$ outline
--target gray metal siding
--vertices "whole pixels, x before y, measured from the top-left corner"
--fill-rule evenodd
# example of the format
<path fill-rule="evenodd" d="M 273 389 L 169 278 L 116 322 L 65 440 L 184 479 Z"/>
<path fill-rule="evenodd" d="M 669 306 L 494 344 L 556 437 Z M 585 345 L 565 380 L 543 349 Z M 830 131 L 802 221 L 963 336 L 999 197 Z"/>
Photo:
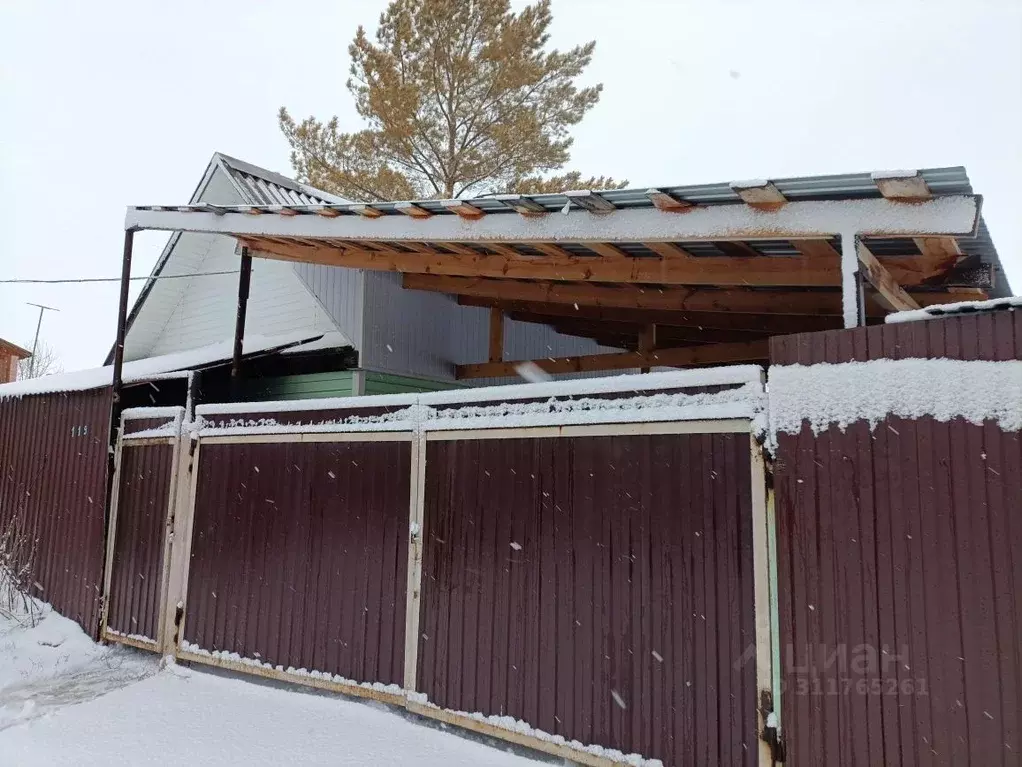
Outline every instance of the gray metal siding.
<path fill-rule="evenodd" d="M 488 349 L 488 310 L 476 307 L 464 307 L 445 294 L 402 289 L 400 274 L 367 271 L 364 275 L 364 332 L 359 365 L 376 371 L 453 381 L 455 364 L 485 361 Z M 562 335 L 545 325 L 508 321 L 505 326 L 505 358 L 510 359 L 526 359 L 596 353 L 608 350 L 589 340 Z M 478 385 L 507 381 L 507 379 L 481 379 L 472 383 Z M 580 377 L 573 375 L 558 378 Z"/>
<path fill-rule="evenodd" d="M 300 280 L 313 295 L 340 330 L 357 348 L 361 349 L 362 343 L 365 283 L 365 277 L 361 270 L 302 263 L 294 263 L 293 267 Z"/>

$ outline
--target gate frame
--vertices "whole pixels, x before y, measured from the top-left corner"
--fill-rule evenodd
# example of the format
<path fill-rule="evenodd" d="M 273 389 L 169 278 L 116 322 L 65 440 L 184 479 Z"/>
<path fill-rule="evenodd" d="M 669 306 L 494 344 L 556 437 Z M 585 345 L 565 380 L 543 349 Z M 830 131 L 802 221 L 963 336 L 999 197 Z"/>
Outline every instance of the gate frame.
<path fill-rule="evenodd" d="M 777 621 L 776 543 L 771 515 L 772 490 L 768 487 L 769 463 L 756 436 L 752 414 L 697 418 L 672 414 L 653 421 L 624 412 L 602 414 L 597 420 L 571 423 L 569 418 L 552 417 L 553 425 L 510 425 L 499 428 L 472 418 L 453 423 L 441 416 L 438 424 L 418 413 L 406 421 L 356 428 L 340 423 L 310 431 L 271 432 L 256 426 L 225 434 L 178 431 L 173 484 L 174 502 L 169 505 L 165 559 L 164 610 L 161 616 L 160 650 L 183 660 L 388 703 L 420 715 L 578 763 L 598 767 L 616 767 L 624 762 L 500 727 L 431 704 L 416 689 L 422 574 L 422 536 L 425 508 L 426 449 L 429 441 L 474 439 L 539 438 L 657 434 L 743 433 L 749 435 L 753 537 L 753 590 L 758 758 L 759 765 L 777 765 L 773 725 L 779 727 L 779 690 L 774 687 L 779 675 L 780 648 Z M 370 442 L 375 441 L 410 441 L 408 554 L 403 687 L 398 693 L 373 687 L 372 683 L 342 682 L 298 675 L 183 649 L 199 461 L 202 444 L 316 442 Z M 478 403 L 507 402 L 534 396 L 526 387 L 474 389 L 453 400 L 450 391 L 431 395 L 358 397 L 310 402 L 309 410 L 342 410 L 387 404 L 408 407 L 410 411 L 433 405 L 470 407 Z M 762 370 L 752 377 L 742 368 L 718 369 L 721 381 L 655 381 L 649 379 L 681 377 L 677 373 L 642 376 L 642 391 L 657 394 L 659 389 L 763 382 Z M 274 403 L 236 403 L 236 413 L 272 413 Z M 590 394 L 576 382 L 562 382 L 575 387 L 542 396 L 572 396 Z M 597 391 L 631 391 L 626 389 L 596 387 Z M 120 441 L 116 469 L 120 469 Z M 197 417 L 189 407 L 188 418 Z"/>
<path fill-rule="evenodd" d="M 268 667 L 190 651 L 184 648 L 184 630 L 187 617 L 187 597 L 201 449 L 203 444 L 264 444 L 354 442 L 411 442 L 412 481 L 417 458 L 417 433 L 408 430 L 374 431 L 333 431 L 306 433 L 296 432 L 229 435 L 182 438 L 181 442 L 188 445 L 189 457 L 187 471 L 179 476 L 189 491 L 180 495 L 188 498 L 187 506 L 183 505 L 176 521 L 180 534 L 180 544 L 174 547 L 172 571 L 170 577 L 175 586 L 167 607 L 168 613 L 173 608 L 173 630 L 166 640 L 166 651 L 180 660 L 368 699 L 405 707 L 406 697 L 404 690 L 399 694 L 376 689 L 369 684 L 349 683 L 293 674 Z M 414 499 L 414 485 L 409 491 Z"/>
<path fill-rule="evenodd" d="M 770 575 L 776 571 L 776 550 L 771 532 L 767 465 L 763 447 L 755 437 L 752 420 L 746 418 L 581 424 L 528 427 L 507 427 L 422 430 L 419 435 L 419 448 L 413 451 L 412 473 L 415 480 L 411 502 L 405 660 L 405 708 L 415 714 L 593 767 L 609 767 L 623 763 L 557 743 L 497 726 L 416 698 L 422 694 L 417 690 L 418 630 L 421 613 L 422 530 L 425 520 L 426 449 L 430 442 L 495 439 L 555 439 L 561 437 L 705 434 L 749 434 L 750 456 L 754 611 L 753 619 L 755 642 L 758 763 L 764 767 L 778 764 L 769 735 L 768 716 L 772 713 L 779 719 L 779 713 L 774 702 L 774 663 L 777 656 L 774 609 L 777 585 Z"/>
<path fill-rule="evenodd" d="M 122 412 L 115 451 L 110 513 L 103 580 L 99 637 L 101 641 L 121 644 L 152 652 L 163 653 L 168 649 L 164 639 L 166 632 L 166 606 L 169 601 L 170 561 L 173 550 L 173 527 L 180 486 L 178 479 L 182 438 L 181 431 L 185 410 L 182 406 L 169 408 L 139 408 L 127 409 Z M 170 472 L 168 496 L 163 526 L 161 577 L 157 605 L 159 614 L 156 635 L 151 643 L 111 630 L 108 625 L 119 507 L 120 507 L 122 458 L 124 448 L 170 445 L 174 450 Z M 164 417 L 172 418 L 173 434 L 153 436 L 142 430 L 137 437 L 125 431 L 127 422 L 133 420 L 156 419 Z"/>

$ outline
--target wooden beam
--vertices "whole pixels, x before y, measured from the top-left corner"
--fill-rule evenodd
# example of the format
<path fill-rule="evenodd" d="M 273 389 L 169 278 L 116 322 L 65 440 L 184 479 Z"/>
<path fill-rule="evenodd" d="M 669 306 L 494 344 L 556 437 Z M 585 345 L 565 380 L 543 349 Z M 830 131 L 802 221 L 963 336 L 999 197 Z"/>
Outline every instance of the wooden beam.
<path fill-rule="evenodd" d="M 806 240 L 794 240 L 790 241 L 791 245 L 804 257 L 808 258 L 831 259 L 840 260 L 840 253 L 834 248 L 828 240 L 824 239 L 808 239 Z"/>
<path fill-rule="evenodd" d="M 383 215 L 382 211 L 369 205 L 363 204 L 355 204 L 349 208 L 351 211 L 365 218 L 372 219 L 376 219 L 382 217 Z"/>
<path fill-rule="evenodd" d="M 459 244 L 439 243 L 446 248 L 457 249 L 458 253 L 450 254 L 421 250 L 409 252 L 358 250 L 342 250 L 334 246 L 312 247 L 274 238 L 242 238 L 257 255 L 292 261 L 414 274 L 434 274 L 451 276 L 535 279 L 589 282 L 620 282 L 665 285 L 740 285 L 830 287 L 839 284 L 839 262 L 809 262 L 800 258 L 673 257 L 662 259 L 643 257 L 598 258 L 575 255 L 561 247 L 550 243 L 532 243 L 532 247 L 542 250 L 547 257 L 526 256 L 507 249 L 515 255 L 484 255 Z"/>
<path fill-rule="evenodd" d="M 884 198 L 899 201 L 923 201 L 931 199 L 932 195 L 927 184 L 918 171 L 905 171 L 897 174 L 889 173 L 874 173 L 872 178 Z"/>
<path fill-rule="evenodd" d="M 768 342 L 763 340 L 730 344 L 710 344 L 691 347 L 657 350 L 650 352 L 627 352 L 529 360 L 547 373 L 554 374 L 616 370 L 658 366 L 669 367 L 680 367 L 766 360 L 768 356 Z M 466 379 L 496 377 L 512 377 L 517 375 L 516 368 L 526 360 L 512 362 L 468 364 L 456 366 L 456 378 L 460 380 Z"/>
<path fill-rule="evenodd" d="M 756 291 L 739 289 L 715 290 L 681 287 L 645 288 L 635 285 L 616 286 L 567 282 L 546 282 L 472 278 L 414 274 L 405 274 L 403 284 L 406 288 L 501 299 L 633 308 L 736 312 L 763 314 L 841 314 L 840 295 L 835 292 Z"/>
<path fill-rule="evenodd" d="M 924 238 L 914 238 L 913 240 L 922 255 L 931 259 L 949 269 L 955 265 L 963 253 L 956 239 L 951 237 L 928 237 Z"/>
<path fill-rule="evenodd" d="M 604 214 L 611 213 L 617 210 L 616 206 L 598 193 L 590 190 L 579 190 L 575 191 L 568 191 L 564 193 L 570 202 L 591 213 L 598 214 Z"/>
<path fill-rule="evenodd" d="M 592 242 L 585 245 L 585 247 L 603 257 L 613 259 L 628 258 L 628 254 L 613 244 Z"/>
<path fill-rule="evenodd" d="M 694 258 L 694 256 L 682 247 L 670 242 L 644 242 L 643 245 L 661 257 L 666 259 L 673 258 Z"/>
<path fill-rule="evenodd" d="M 797 314 L 813 315 L 842 313 L 841 296 L 839 291 L 744 290 L 740 289 L 719 290 L 679 287 L 647 288 L 636 285 L 613 286 L 593 284 L 487 279 L 414 274 L 405 274 L 402 281 L 405 288 L 512 301 L 530 301 L 659 310 L 725 312 L 736 312 L 750 314 Z M 974 299 L 961 297 L 976 295 L 970 288 L 912 294 L 922 306 Z"/>
<path fill-rule="evenodd" d="M 760 330 L 717 330 L 705 327 L 644 324 L 536 314 L 521 312 L 511 312 L 507 316 L 517 321 L 548 325 L 565 334 L 592 337 L 600 335 L 628 339 L 633 347 L 638 349 L 640 336 L 652 326 L 656 328 L 653 346 L 647 350 L 651 351 L 656 348 L 677 346 L 681 342 L 704 343 L 726 343 L 753 340 L 768 337 L 770 333 Z"/>
<path fill-rule="evenodd" d="M 394 205 L 396 210 L 410 217 L 420 219 L 430 218 L 433 214 L 429 211 L 413 202 L 399 202 Z"/>
<path fill-rule="evenodd" d="M 643 327 L 638 336 L 637 351 L 644 353 L 653 352 L 657 346 L 657 325 L 652 323 Z M 639 369 L 641 373 L 650 373 L 651 367 L 643 367 Z"/>
<path fill-rule="evenodd" d="M 746 182 L 732 182 L 730 186 L 744 202 L 752 207 L 763 210 L 776 210 L 787 203 L 787 199 L 770 180 L 756 183 Z"/>
<path fill-rule="evenodd" d="M 666 326 L 689 327 L 701 330 L 740 331 L 754 331 L 765 334 L 788 334 L 836 329 L 842 326 L 839 318 L 831 316 L 765 315 L 719 312 L 703 312 L 660 310 L 647 310 L 574 304 L 497 300 L 463 295 L 458 298 L 459 305 L 489 308 L 497 305 L 507 313 L 520 313 L 538 318 L 530 321 L 552 322 L 556 318 L 602 322 L 631 323 L 634 327 L 656 322 L 662 332 Z M 716 342 L 721 339 L 709 339 Z"/>
<path fill-rule="evenodd" d="M 485 211 L 463 200 L 455 199 L 453 200 L 444 200 L 440 202 L 444 208 L 452 211 L 463 218 L 471 220 L 476 220 L 485 216 Z"/>
<path fill-rule="evenodd" d="M 546 216 L 549 212 L 545 207 L 531 199 L 518 194 L 508 194 L 504 195 L 496 195 L 492 198 L 511 208 L 524 217 L 534 217 L 536 218 Z"/>
<path fill-rule="evenodd" d="M 488 356 L 489 362 L 499 362 L 503 360 L 504 323 L 504 312 L 499 308 L 493 306 L 490 310 L 489 323 L 489 335 Z"/>
<path fill-rule="evenodd" d="M 465 245 L 451 242 L 440 242 L 436 244 L 447 250 L 460 255 L 477 256 L 481 255 L 479 252 Z"/>
<path fill-rule="evenodd" d="M 444 247 L 459 250 L 452 254 L 421 250 L 407 252 L 340 249 L 335 246 L 312 247 L 274 238 L 241 238 L 256 255 L 291 261 L 413 274 L 433 274 L 450 276 L 535 279 L 564 281 L 655 284 L 659 285 L 770 286 L 831 287 L 839 284 L 838 260 L 810 262 L 802 258 L 734 257 L 693 257 L 673 256 L 664 259 L 624 256 L 612 258 L 577 256 L 557 245 L 546 243 L 531 243 L 547 257 L 521 255 L 504 246 L 485 245 L 501 251 L 501 255 L 484 255 L 459 244 L 439 243 Z"/>
<path fill-rule="evenodd" d="M 746 243 L 737 241 L 720 241 L 713 244 L 729 258 L 751 258 L 756 259 L 765 257 Z"/>
<path fill-rule="evenodd" d="M 647 197 L 657 209 L 663 212 L 671 212 L 673 213 L 686 212 L 692 209 L 692 204 L 669 193 L 660 189 L 652 188 L 646 191 Z"/>
<path fill-rule="evenodd" d="M 862 274 L 877 292 L 877 301 L 885 308 L 891 311 L 898 311 L 919 308 L 919 304 L 895 281 L 884 267 L 861 241 L 856 241 L 858 259 L 862 268 Z"/>

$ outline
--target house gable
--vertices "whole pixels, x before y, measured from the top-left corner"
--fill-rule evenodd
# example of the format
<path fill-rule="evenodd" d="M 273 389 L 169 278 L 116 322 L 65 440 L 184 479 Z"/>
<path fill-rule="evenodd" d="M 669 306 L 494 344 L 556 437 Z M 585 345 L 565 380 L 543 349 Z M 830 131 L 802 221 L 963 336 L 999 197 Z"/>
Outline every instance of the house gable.
<path fill-rule="evenodd" d="M 235 240 L 229 236 L 182 233 L 171 237 L 154 271 L 160 277 L 191 274 L 210 275 L 187 278 L 152 280 L 142 293 L 133 312 L 125 347 L 125 359 L 129 361 L 210 344 L 232 337 L 235 328 L 238 275 L 240 264 Z M 351 342 L 361 329 L 341 326 L 333 320 L 318 297 L 291 263 L 255 258 L 253 265 L 246 333 L 268 335 L 294 331 L 307 331 L 311 334 L 338 331 Z M 231 159 L 215 155 L 191 201 L 229 205 L 264 201 L 248 199 L 257 194 L 260 198 L 273 191 L 265 182 L 252 176 L 253 166 L 244 166 L 242 170 L 230 167 Z M 305 194 L 281 187 L 281 194 Z"/>

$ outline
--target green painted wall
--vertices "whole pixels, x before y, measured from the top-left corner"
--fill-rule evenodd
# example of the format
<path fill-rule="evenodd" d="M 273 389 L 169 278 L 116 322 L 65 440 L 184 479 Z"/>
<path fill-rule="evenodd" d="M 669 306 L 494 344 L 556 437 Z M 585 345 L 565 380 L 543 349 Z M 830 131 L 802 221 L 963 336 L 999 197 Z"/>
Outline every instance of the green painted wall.
<path fill-rule="evenodd" d="M 251 381 L 246 389 L 245 399 L 250 401 L 265 400 L 290 400 L 352 396 L 353 392 L 353 371 L 344 371 L 265 378 Z"/>
<path fill-rule="evenodd" d="M 356 371 L 348 370 L 335 372 L 265 378 L 251 381 L 246 388 L 244 398 L 248 401 L 309 399 L 354 396 Z M 364 394 L 369 395 L 425 392 L 459 388 L 463 388 L 461 384 L 365 371 L 364 376 Z"/>
<path fill-rule="evenodd" d="M 424 392 L 437 391 L 464 387 L 454 382 L 446 382 L 367 371 L 365 377 L 364 393 L 367 395 Z"/>

